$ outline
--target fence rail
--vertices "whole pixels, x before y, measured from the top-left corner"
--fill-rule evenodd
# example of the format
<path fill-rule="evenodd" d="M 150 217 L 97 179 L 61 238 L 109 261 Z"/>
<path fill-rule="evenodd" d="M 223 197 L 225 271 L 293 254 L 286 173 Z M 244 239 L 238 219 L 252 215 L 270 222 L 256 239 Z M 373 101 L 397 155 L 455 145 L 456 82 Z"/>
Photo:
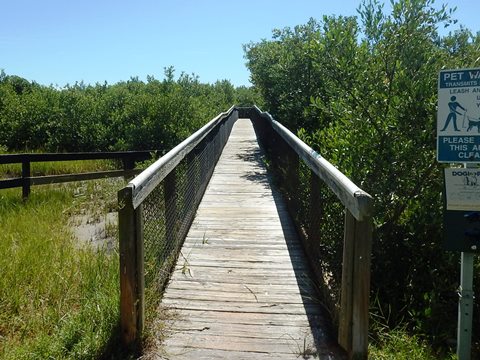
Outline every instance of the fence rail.
<path fill-rule="evenodd" d="M 127 151 L 125 152 L 89 152 L 67 153 L 3 154 L 0 155 L 0 164 L 22 164 L 22 176 L 16 178 L 0 180 L 0 189 L 22 187 L 22 195 L 25 199 L 29 196 L 31 186 L 75 181 L 79 181 L 123 176 L 128 177 L 140 172 L 134 169 L 136 161 L 141 161 L 150 159 L 155 151 Z M 39 176 L 31 176 L 31 163 L 38 162 L 51 162 L 81 160 L 105 160 L 107 159 L 116 159 L 122 161 L 123 169 L 119 170 L 104 171 L 70 174 Z"/>
<path fill-rule="evenodd" d="M 335 280 L 340 284 L 340 301 L 335 303 L 335 299 L 323 299 L 331 302 L 330 310 L 336 315 L 339 343 L 347 352 L 350 358 L 368 359 L 368 313 L 369 307 L 373 198 L 357 186 L 335 167 L 292 133 L 269 114 L 261 111 L 258 107 L 240 109 L 240 116 L 251 118 L 261 144 L 268 156 L 271 163 L 270 167 L 277 179 L 278 184 L 285 198 L 299 235 L 302 239 L 307 256 L 321 286 L 326 278 L 324 263 L 326 255 L 322 250 L 324 238 L 323 232 L 332 232 L 330 228 L 339 230 L 338 221 L 326 219 L 325 209 L 333 203 L 340 202 L 344 207 L 343 231 L 332 231 L 334 240 L 338 243 L 338 232 L 343 238 L 343 252 L 340 259 L 332 260 L 338 264 L 338 275 Z M 336 277 L 335 268 L 331 276 Z M 339 248 L 334 245 L 330 248 Z"/>

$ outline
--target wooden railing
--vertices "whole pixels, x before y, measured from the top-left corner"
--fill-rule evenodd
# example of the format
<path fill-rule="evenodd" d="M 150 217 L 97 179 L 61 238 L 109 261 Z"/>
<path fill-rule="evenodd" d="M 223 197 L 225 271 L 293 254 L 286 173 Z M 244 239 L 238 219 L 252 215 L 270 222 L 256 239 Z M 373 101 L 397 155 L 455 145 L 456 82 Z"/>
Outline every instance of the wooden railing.
<path fill-rule="evenodd" d="M 22 198 L 28 198 L 32 185 L 41 185 L 106 178 L 111 177 L 131 176 L 141 171 L 134 170 L 135 162 L 150 159 L 155 151 L 127 151 L 125 152 L 90 152 L 68 153 L 46 153 L 0 154 L 0 164 L 21 164 L 22 168 L 21 177 L 0 180 L 0 189 L 22 187 Z M 106 159 L 116 159 L 122 161 L 123 169 L 106 171 L 88 172 L 84 173 L 38 176 L 31 176 L 31 163 L 38 162 L 51 162 L 81 160 L 104 160 Z"/>
<path fill-rule="evenodd" d="M 240 109 L 239 116 L 252 119 L 260 142 L 267 154 L 271 164 L 270 169 L 274 172 L 287 203 L 298 232 L 303 241 L 307 256 L 320 283 L 324 282 L 325 275 L 322 271 L 319 244 L 321 237 L 319 224 L 323 218 L 321 189 L 322 183 L 344 207 L 343 258 L 341 265 L 341 288 L 340 303 L 336 308 L 340 309 L 337 318 L 339 343 L 347 352 L 350 359 L 368 359 L 368 332 L 372 227 L 373 198 L 357 186 L 334 166 L 302 141 L 280 123 L 274 120 L 270 114 L 261 111 L 258 107 Z M 299 161 L 303 162 L 303 171 Z M 307 182 L 304 177 L 310 178 Z M 306 175 L 308 168 L 310 173 Z"/>
<path fill-rule="evenodd" d="M 150 303 L 149 293 L 160 294 L 179 253 L 181 246 L 193 220 L 196 211 L 218 159 L 228 138 L 233 124 L 238 117 L 238 111 L 233 107 L 226 112 L 219 115 L 162 157 L 135 178 L 124 188 L 118 192 L 119 214 L 120 268 L 120 305 L 122 338 L 125 346 L 138 351 L 144 326 L 145 308 L 155 308 L 155 304 Z"/>

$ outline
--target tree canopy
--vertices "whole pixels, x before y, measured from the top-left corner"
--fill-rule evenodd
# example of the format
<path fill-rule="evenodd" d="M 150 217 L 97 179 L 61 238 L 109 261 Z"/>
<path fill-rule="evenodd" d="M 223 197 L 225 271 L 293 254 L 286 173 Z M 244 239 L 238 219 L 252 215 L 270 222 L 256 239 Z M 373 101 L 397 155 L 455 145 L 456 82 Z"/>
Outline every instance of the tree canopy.
<path fill-rule="evenodd" d="M 134 150 L 153 149 L 168 150 L 199 128 L 212 117 L 236 103 L 252 103 L 258 97 L 252 89 L 244 87 L 236 89 L 228 80 L 218 81 L 214 84 L 200 83 L 197 76 L 183 73 L 176 79 L 174 67 L 167 67 L 163 81 L 148 75 L 146 82 L 140 81 L 137 76 L 113 85 L 103 84 L 87 85 L 82 82 L 66 86 L 60 89 L 52 86 L 46 87 L 14 75 L 8 75 L 2 71 L 0 75 L 0 146 L 10 151 L 79 151 Z"/>

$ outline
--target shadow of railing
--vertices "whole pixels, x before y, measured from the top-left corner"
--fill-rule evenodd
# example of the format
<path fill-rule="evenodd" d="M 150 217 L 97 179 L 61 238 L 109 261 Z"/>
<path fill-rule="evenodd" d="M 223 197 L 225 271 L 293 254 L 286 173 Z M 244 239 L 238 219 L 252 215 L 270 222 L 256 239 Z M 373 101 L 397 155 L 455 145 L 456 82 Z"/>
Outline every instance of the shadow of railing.
<path fill-rule="evenodd" d="M 290 216 L 288 210 L 285 200 L 275 184 L 274 174 L 267 169 L 265 152 L 259 147 L 250 147 L 250 152 L 236 155 L 238 159 L 244 160 L 247 164 L 254 164 L 253 170 L 242 176 L 242 178 L 261 185 L 266 189 L 270 190 L 273 198 L 280 223 L 287 247 L 290 260 L 295 276 L 297 286 L 301 297 L 304 310 L 307 317 L 314 343 L 314 349 L 310 348 L 309 344 L 301 344 L 304 349 L 304 355 L 321 356 L 327 354 L 335 359 L 346 359 L 346 352 L 339 346 L 336 337 L 336 331 L 332 324 L 332 319 L 327 309 L 323 304 L 318 292 L 314 274 L 309 265 L 308 260 L 301 243 L 295 230 L 295 225 Z M 247 140 L 248 143 L 258 143 L 258 133 L 257 140 Z M 312 354 L 307 354 L 307 349 L 313 350 Z"/>

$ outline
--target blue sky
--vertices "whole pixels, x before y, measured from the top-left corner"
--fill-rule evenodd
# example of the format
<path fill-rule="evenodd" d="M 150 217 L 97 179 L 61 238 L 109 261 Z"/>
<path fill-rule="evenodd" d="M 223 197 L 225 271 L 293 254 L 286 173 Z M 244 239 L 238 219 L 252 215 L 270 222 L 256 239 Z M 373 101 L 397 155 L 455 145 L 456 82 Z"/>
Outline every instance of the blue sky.
<path fill-rule="evenodd" d="M 242 45 L 265 38 L 270 38 L 272 29 L 306 23 L 311 16 L 320 20 L 323 15 L 355 15 L 360 0 L 254 0 L 232 1 L 222 0 L 85 0 L 77 1 L 55 0 L 4 0 L 1 5 L 0 38 L 0 69 L 47 85 L 52 84 L 61 86 L 78 81 L 93 83 L 106 81 L 110 84 L 137 76 L 143 80 L 150 74 L 162 80 L 164 67 L 175 66 L 177 76 L 181 71 L 197 74 L 202 82 L 214 82 L 219 79 L 228 79 L 235 85 L 249 85 L 249 73 L 245 66 Z M 474 32 L 479 31 L 480 0 L 453 0 L 441 2 L 437 0 L 436 4 L 447 3 L 458 8 L 455 17 Z"/>

